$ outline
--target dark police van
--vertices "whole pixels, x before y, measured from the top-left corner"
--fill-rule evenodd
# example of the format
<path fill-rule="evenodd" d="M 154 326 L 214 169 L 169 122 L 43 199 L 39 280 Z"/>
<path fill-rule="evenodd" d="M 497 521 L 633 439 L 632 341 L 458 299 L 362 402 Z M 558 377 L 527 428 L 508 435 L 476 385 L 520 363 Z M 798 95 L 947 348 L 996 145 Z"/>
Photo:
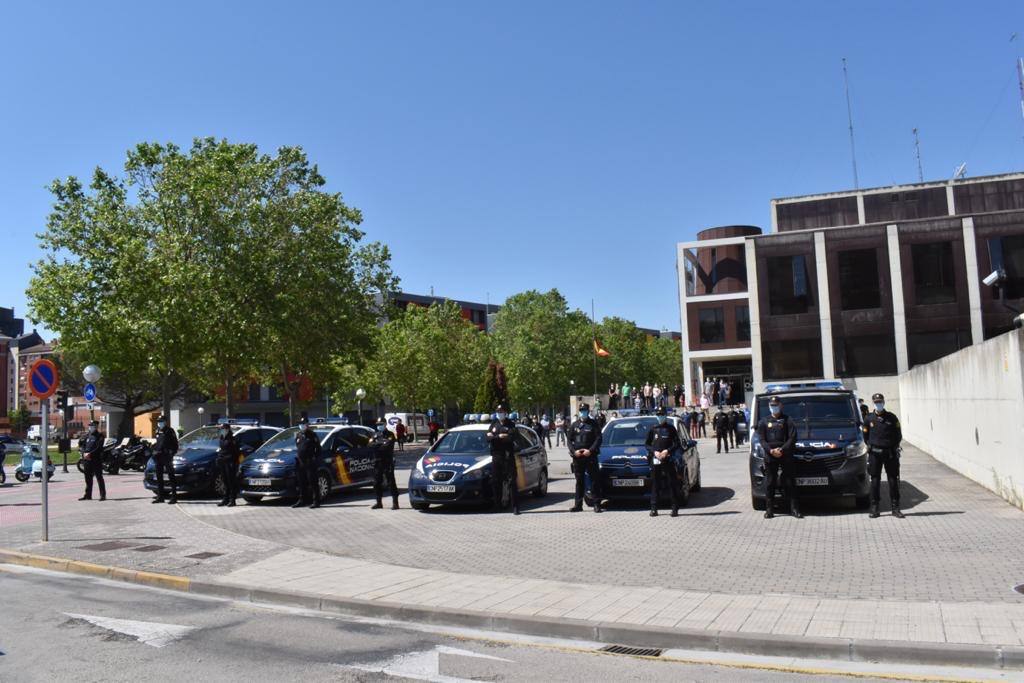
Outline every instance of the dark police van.
<path fill-rule="evenodd" d="M 828 380 L 802 383 L 768 384 L 765 393 L 758 395 L 752 407 L 749 467 L 752 493 L 752 505 L 755 510 L 766 510 L 764 462 L 766 453 L 755 430 L 760 418 L 771 415 L 768 405 L 769 398 L 776 397 L 781 401 L 783 412 L 793 420 L 797 433 L 793 457 L 795 465 L 794 484 L 801 499 L 817 497 L 852 497 L 857 508 L 866 509 L 869 504 L 869 480 L 867 472 L 867 447 L 864 441 L 856 395 L 845 389 L 841 382 Z M 779 485 L 778 496 L 784 495 L 783 487 Z"/>
<path fill-rule="evenodd" d="M 213 425 L 204 426 L 185 435 L 179 441 L 179 450 L 173 458 L 173 465 L 177 481 L 178 493 L 203 493 L 224 496 L 225 484 L 216 463 L 216 456 L 219 446 L 219 427 L 224 424 L 229 425 L 244 457 L 254 452 L 267 440 L 279 432 L 279 428 L 260 425 L 257 420 L 223 418 Z M 150 458 L 145 468 L 144 487 L 156 492 L 157 484 L 154 459 Z"/>
<path fill-rule="evenodd" d="M 322 452 L 318 467 L 316 483 L 323 501 L 335 490 L 372 485 L 374 477 L 375 446 L 372 442 L 374 431 L 366 427 L 348 424 L 347 420 L 318 418 L 313 423 L 313 429 L 320 440 Z M 299 496 L 296 473 L 296 451 L 295 438 L 299 427 L 291 427 L 280 432 L 243 460 L 240 469 L 240 494 L 248 503 L 258 503 L 264 498 L 294 498 Z"/>

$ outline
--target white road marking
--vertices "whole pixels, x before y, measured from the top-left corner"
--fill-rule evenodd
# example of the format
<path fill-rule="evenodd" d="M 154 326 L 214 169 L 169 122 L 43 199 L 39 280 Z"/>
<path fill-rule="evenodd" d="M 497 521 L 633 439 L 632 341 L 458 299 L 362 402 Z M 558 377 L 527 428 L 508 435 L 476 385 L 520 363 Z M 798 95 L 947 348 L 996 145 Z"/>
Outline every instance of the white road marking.
<path fill-rule="evenodd" d="M 447 676 L 440 673 L 440 654 L 462 656 L 511 663 L 511 660 L 442 645 L 438 645 L 431 650 L 413 652 L 366 664 L 345 666 L 343 668 L 356 670 L 436 683 L 475 683 L 471 680 Z"/>
<path fill-rule="evenodd" d="M 131 636 L 143 643 L 154 647 L 161 648 L 181 638 L 196 629 L 193 627 L 153 622 L 148 622 L 71 613 L 64 613 L 67 617 L 83 620 L 101 628 Z"/>

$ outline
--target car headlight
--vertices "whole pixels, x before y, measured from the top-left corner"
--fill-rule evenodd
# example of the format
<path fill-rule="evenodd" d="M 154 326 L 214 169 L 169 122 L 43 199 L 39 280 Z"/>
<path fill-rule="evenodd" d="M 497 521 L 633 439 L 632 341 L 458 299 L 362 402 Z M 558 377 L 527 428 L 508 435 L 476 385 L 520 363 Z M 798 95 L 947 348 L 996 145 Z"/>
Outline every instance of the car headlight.
<path fill-rule="evenodd" d="M 173 456 L 172 462 L 174 466 L 181 466 L 186 464 L 187 462 L 186 458 L 179 456 Z"/>
<path fill-rule="evenodd" d="M 460 478 L 464 481 L 473 481 L 478 480 L 483 478 L 484 474 L 484 468 L 464 472 Z"/>
<path fill-rule="evenodd" d="M 426 477 L 422 469 L 420 464 L 418 463 L 416 468 L 411 472 L 410 478 L 414 480 L 419 479 L 425 479 Z"/>
<path fill-rule="evenodd" d="M 868 452 L 867 444 L 863 441 L 857 441 L 850 444 L 845 447 L 845 453 L 848 458 L 856 458 L 865 456 Z"/>

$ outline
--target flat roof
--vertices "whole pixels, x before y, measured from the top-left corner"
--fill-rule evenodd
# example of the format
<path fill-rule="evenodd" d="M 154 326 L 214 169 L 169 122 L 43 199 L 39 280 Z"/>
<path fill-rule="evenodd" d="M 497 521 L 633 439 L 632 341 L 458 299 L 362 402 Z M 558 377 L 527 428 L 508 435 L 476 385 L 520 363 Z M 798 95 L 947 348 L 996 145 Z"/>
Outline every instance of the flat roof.
<path fill-rule="evenodd" d="M 885 186 L 869 188 L 849 189 L 840 191 L 775 198 L 770 201 L 774 203 L 782 203 L 854 196 L 861 194 L 886 193 L 885 192 L 932 188 L 997 181 L 1024 179 L 1024 172 L 1013 172 L 1009 173 L 983 176 L 974 176 L 955 180 L 951 179 Z"/>

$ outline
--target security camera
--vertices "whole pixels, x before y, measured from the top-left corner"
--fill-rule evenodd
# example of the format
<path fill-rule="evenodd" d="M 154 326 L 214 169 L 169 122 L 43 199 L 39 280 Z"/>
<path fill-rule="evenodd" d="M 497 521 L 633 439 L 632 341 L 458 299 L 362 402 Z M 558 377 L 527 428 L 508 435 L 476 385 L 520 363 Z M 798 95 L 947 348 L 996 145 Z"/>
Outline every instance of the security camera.
<path fill-rule="evenodd" d="M 1002 271 L 997 269 L 991 273 L 983 279 L 983 283 L 987 286 L 995 286 L 1002 280 L 1004 276 Z"/>

